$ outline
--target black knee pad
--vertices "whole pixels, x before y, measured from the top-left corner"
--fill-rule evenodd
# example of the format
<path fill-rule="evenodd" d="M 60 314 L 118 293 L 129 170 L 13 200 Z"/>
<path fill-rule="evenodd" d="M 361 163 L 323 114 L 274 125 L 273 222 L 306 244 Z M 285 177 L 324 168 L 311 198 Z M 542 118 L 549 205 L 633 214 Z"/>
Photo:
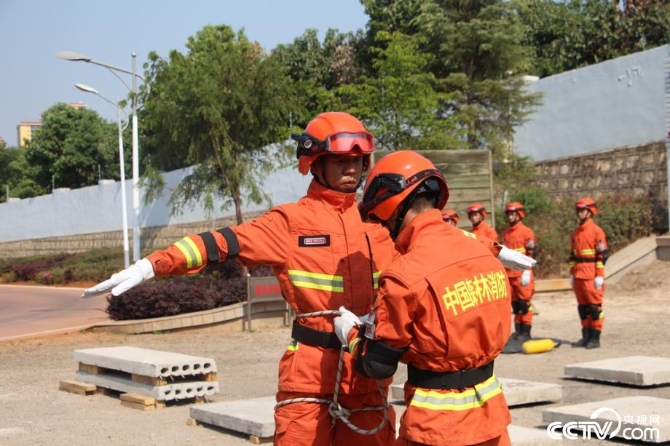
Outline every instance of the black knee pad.
<path fill-rule="evenodd" d="M 585 320 L 587 317 L 589 313 L 588 312 L 588 305 L 585 305 L 579 304 L 577 308 L 578 308 L 578 310 L 579 316 L 581 320 Z"/>
<path fill-rule="evenodd" d="M 598 320 L 600 317 L 601 310 L 601 306 L 599 305 L 588 305 L 589 314 L 590 314 L 593 321 Z"/>
<path fill-rule="evenodd" d="M 517 314 L 525 314 L 529 313 L 530 305 L 529 301 L 522 300 L 518 300 L 513 302 L 517 304 L 517 310 L 514 312 Z"/>

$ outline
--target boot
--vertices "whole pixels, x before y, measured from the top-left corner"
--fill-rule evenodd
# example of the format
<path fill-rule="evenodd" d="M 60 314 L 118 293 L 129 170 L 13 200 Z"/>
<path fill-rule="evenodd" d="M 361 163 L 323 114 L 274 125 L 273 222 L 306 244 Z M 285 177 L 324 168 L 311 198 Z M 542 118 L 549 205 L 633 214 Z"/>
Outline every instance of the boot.
<path fill-rule="evenodd" d="M 521 324 L 515 322 L 515 332 L 511 334 L 510 339 L 511 340 L 516 340 L 521 332 Z"/>
<path fill-rule="evenodd" d="M 591 329 L 586 328 L 582 328 L 582 337 L 581 339 L 577 341 L 572 343 L 572 347 L 585 347 L 587 344 L 590 338 L 591 333 Z"/>
<path fill-rule="evenodd" d="M 520 326 L 521 330 L 516 339 L 519 341 L 524 342 L 531 339 L 531 330 L 532 326 L 527 324 L 520 324 Z"/>
<path fill-rule="evenodd" d="M 595 329 L 591 329 L 591 335 L 588 341 L 585 346 L 586 349 L 590 349 L 599 348 L 600 346 L 600 341 L 599 343 L 601 331 Z"/>

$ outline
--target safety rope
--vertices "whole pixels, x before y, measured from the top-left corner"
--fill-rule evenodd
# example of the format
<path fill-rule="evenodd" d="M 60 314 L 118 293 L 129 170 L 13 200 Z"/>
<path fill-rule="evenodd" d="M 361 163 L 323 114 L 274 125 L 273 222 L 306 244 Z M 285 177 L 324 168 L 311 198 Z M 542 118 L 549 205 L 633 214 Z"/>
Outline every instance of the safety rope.
<path fill-rule="evenodd" d="M 344 424 L 357 433 L 363 435 L 373 435 L 381 431 L 385 426 L 388 420 L 388 404 L 386 396 L 380 380 L 376 380 L 377 386 L 383 401 L 383 406 L 368 406 L 356 409 L 348 409 L 340 405 L 338 401 L 342 373 L 344 361 L 344 355 L 347 350 L 347 345 L 341 347 L 335 384 L 332 400 L 322 398 L 308 397 L 293 398 L 281 401 L 276 404 L 275 409 L 288 404 L 302 402 L 309 402 L 321 404 L 328 404 L 328 411 L 332 418 L 333 425 L 335 425 L 337 419 L 341 420 Z M 383 410 L 384 414 L 382 421 L 378 426 L 372 429 L 362 429 L 353 424 L 349 419 L 350 415 L 355 412 L 364 411 L 372 411 L 375 410 Z M 333 315 L 340 316 L 342 312 L 335 310 L 326 310 L 324 311 L 296 314 L 296 318 L 300 318 L 315 317 L 327 315 Z"/>

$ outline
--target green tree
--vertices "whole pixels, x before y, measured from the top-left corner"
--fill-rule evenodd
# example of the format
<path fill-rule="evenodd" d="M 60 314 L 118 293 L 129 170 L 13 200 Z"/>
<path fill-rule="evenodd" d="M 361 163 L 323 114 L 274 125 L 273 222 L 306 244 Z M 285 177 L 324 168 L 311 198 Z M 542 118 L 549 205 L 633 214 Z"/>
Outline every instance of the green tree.
<path fill-rule="evenodd" d="M 25 158 L 30 168 L 32 179 L 40 188 L 40 193 L 50 193 L 52 182 L 57 187 L 79 188 L 97 184 L 99 177 L 119 179 L 118 146 L 114 125 L 106 121 L 95 112 L 84 108 L 76 109 L 64 103 L 57 103 L 42 114 L 42 127 L 32 137 L 25 149 Z"/>
<path fill-rule="evenodd" d="M 373 64 L 377 77 L 363 77 L 361 84 L 351 84 L 340 87 L 339 93 L 350 112 L 365 121 L 371 131 L 375 134 L 380 147 L 391 150 L 407 148 L 422 149 L 458 148 L 458 132 L 452 120 L 438 115 L 439 107 L 442 97 L 433 88 L 435 80 L 433 75 L 426 69 L 431 55 L 418 52 L 418 38 L 412 38 L 397 32 L 390 34 L 384 31 L 379 31 L 376 41 L 383 43 L 382 47 L 374 49 L 375 58 Z"/>
<path fill-rule="evenodd" d="M 571 0 L 563 2 L 555 2 L 551 0 L 516 0 L 512 4 L 520 19 L 526 26 L 524 42 L 535 49 L 531 70 L 537 75 L 546 76 L 586 66 L 625 55 L 666 44 L 670 33 L 670 3 L 663 0 L 624 1 L 625 9 L 620 8 L 619 0 Z"/>
<path fill-rule="evenodd" d="M 271 57 L 277 60 L 294 83 L 298 100 L 293 103 L 291 113 L 293 121 L 296 125 L 304 128 L 309 121 L 320 112 L 340 109 L 341 105 L 335 92 L 338 87 L 357 81 L 361 74 L 360 69 L 356 61 L 356 49 L 362 37 L 351 33 L 341 33 L 331 28 L 326 32 L 323 43 L 318 39 L 318 29 L 308 29 L 290 44 L 279 44 L 272 52 Z"/>
<path fill-rule="evenodd" d="M 186 42 L 187 54 L 172 50 L 166 60 L 151 52 L 147 82 L 151 88 L 143 92 L 144 120 L 150 153 L 148 170 L 153 179 L 150 198 L 161 192 L 163 184 L 154 173 L 163 168 L 166 157 L 179 156 L 190 164 L 197 164 L 193 171 L 173 192 L 170 199 L 174 212 L 179 212 L 184 206 L 202 203 L 208 212 L 213 211 L 214 197 L 224 198 L 224 209 L 233 203 L 238 223 L 242 222 L 242 192 L 247 191 L 246 199 L 258 204 L 269 198 L 258 186 L 259 179 L 277 165 L 277 160 L 282 158 L 282 151 L 270 152 L 266 146 L 286 138 L 293 94 L 289 80 L 275 60 L 269 57 L 257 43 L 249 41 L 242 31 L 235 33 L 229 26 L 205 26 Z"/>
<path fill-rule="evenodd" d="M 523 76 L 530 65 L 529 61 L 530 51 L 521 44 L 525 29 L 507 3 L 500 0 L 427 0 L 422 4 L 421 13 L 416 20 L 426 38 L 427 46 L 423 49 L 434 54 L 431 70 L 438 80 L 440 88 L 449 95 L 442 105 L 442 116 L 452 116 L 465 133 L 464 146 L 471 149 L 488 148 L 495 154 L 506 154 L 512 127 L 522 124 L 540 100 L 540 95 L 530 93 L 525 89 Z"/>

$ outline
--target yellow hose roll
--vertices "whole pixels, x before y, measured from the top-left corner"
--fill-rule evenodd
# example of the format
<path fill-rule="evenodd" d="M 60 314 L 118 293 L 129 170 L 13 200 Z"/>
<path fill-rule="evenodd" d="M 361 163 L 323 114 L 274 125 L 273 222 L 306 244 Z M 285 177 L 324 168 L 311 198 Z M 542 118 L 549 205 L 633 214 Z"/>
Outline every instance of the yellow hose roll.
<path fill-rule="evenodd" d="M 551 339 L 539 339 L 526 341 L 522 344 L 522 349 L 525 354 L 531 354 L 542 353 L 547 352 L 552 350 L 556 347 L 556 343 Z"/>

